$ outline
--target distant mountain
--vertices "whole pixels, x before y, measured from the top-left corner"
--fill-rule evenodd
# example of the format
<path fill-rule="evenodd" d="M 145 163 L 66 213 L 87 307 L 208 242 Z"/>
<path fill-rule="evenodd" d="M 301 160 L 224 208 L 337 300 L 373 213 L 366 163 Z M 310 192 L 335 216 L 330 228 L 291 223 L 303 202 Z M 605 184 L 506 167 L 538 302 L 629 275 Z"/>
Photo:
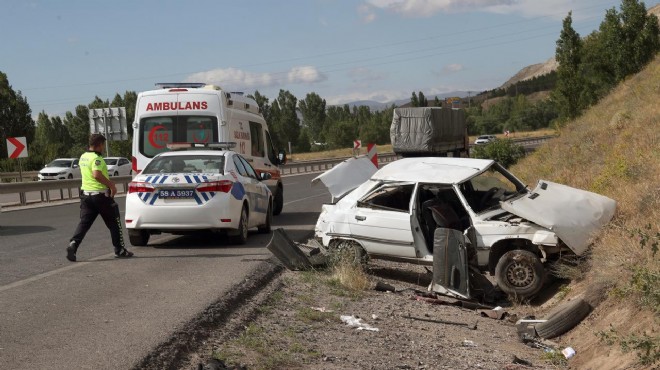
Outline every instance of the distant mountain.
<path fill-rule="evenodd" d="M 342 106 L 346 103 L 351 109 L 356 106 L 367 106 L 373 111 L 379 111 L 385 109 L 393 104 L 397 106 L 401 106 L 410 103 L 410 98 L 407 99 L 403 99 L 385 102 L 380 102 L 369 100 L 361 100 L 349 102 L 342 104 L 337 104 L 338 106 Z M 424 94 L 426 99 L 429 101 L 433 101 L 436 96 L 441 100 L 450 97 L 467 97 L 470 92 L 464 91 L 454 91 L 452 92 L 434 95 L 430 95 Z M 410 93 L 412 96 L 412 91 Z M 471 93 L 474 95 L 474 92 Z"/>

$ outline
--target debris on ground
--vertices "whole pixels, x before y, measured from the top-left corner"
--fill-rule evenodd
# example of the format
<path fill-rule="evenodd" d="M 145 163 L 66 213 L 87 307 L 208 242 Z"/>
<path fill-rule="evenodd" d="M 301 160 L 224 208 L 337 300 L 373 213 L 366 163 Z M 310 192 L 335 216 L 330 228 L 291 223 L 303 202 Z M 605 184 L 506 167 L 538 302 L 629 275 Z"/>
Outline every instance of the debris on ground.
<path fill-rule="evenodd" d="M 366 323 L 362 322 L 362 319 L 352 315 L 341 315 L 340 318 L 342 322 L 346 323 L 349 327 L 354 327 L 358 330 L 364 330 L 377 332 L 379 329 L 372 326 Z"/>

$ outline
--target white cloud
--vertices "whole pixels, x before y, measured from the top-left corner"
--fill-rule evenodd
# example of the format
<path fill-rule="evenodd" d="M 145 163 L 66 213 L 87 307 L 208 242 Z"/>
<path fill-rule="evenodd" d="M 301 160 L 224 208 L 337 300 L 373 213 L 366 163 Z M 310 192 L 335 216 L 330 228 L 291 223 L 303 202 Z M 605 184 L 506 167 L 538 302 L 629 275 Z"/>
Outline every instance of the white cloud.
<path fill-rule="evenodd" d="M 442 70 L 443 72 L 448 73 L 458 72 L 464 69 L 464 66 L 461 64 L 454 63 L 456 64 L 450 64 L 443 67 Z"/>
<path fill-rule="evenodd" d="M 364 5 L 360 5 L 357 9 L 358 13 L 363 23 L 369 23 L 373 22 L 376 18 L 376 15 L 373 8 L 369 5 L 363 4 Z"/>
<path fill-rule="evenodd" d="M 381 91 L 361 92 L 350 92 L 350 93 L 326 97 L 326 100 L 329 105 L 338 105 L 354 101 L 363 100 L 370 100 L 380 102 L 387 102 L 404 98 L 408 95 L 405 92 L 397 90 L 379 90 Z"/>
<path fill-rule="evenodd" d="M 383 73 L 377 72 L 368 68 L 361 67 L 350 70 L 347 75 L 352 79 L 353 83 L 360 84 L 376 81 L 384 79 L 385 75 Z"/>
<path fill-rule="evenodd" d="M 366 0 L 367 8 L 374 8 L 392 12 L 408 17 L 429 17 L 441 12 L 445 13 L 478 11 L 502 14 L 519 14 L 526 17 L 551 16 L 555 18 L 561 19 L 572 9 L 578 6 L 575 0 Z"/>
<path fill-rule="evenodd" d="M 258 73 L 245 71 L 235 68 L 222 68 L 193 74 L 185 78 L 184 81 L 189 82 L 202 82 L 235 88 L 261 88 L 291 84 L 312 84 L 325 81 L 328 77 L 312 66 L 300 66 L 291 68 L 290 71 L 270 73 Z"/>

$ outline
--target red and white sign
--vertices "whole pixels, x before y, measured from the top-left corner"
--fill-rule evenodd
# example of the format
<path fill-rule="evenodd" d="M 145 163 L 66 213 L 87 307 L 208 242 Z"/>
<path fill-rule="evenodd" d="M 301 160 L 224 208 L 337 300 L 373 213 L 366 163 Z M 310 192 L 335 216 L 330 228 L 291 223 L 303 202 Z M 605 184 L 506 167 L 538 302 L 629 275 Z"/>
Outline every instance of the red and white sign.
<path fill-rule="evenodd" d="M 362 147 L 361 140 L 354 140 L 354 148 L 352 149 L 360 149 Z"/>
<path fill-rule="evenodd" d="M 9 158 L 24 158 L 28 157 L 28 153 L 26 139 L 25 137 L 8 137 L 7 140 L 7 149 Z"/>
<path fill-rule="evenodd" d="M 378 168 L 378 162 L 377 149 L 375 144 L 371 143 L 369 143 L 367 147 L 367 157 L 369 158 L 376 168 Z"/>

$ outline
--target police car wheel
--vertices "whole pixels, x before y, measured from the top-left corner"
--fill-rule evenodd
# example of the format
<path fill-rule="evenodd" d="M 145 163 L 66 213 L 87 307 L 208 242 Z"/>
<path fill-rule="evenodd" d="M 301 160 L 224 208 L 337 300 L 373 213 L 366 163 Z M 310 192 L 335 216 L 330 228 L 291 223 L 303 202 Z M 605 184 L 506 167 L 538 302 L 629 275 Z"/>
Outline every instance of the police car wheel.
<path fill-rule="evenodd" d="M 274 215 L 278 215 L 282 212 L 283 208 L 283 188 L 280 186 L 278 186 L 277 190 L 274 197 L 274 206 L 273 213 Z"/>
<path fill-rule="evenodd" d="M 272 220 L 273 214 L 272 201 L 270 201 L 266 216 L 266 221 L 264 225 L 258 226 L 258 231 L 261 233 L 270 233 L 271 229 Z"/>
<path fill-rule="evenodd" d="M 246 206 L 243 206 L 240 220 L 238 230 L 238 234 L 234 238 L 234 242 L 237 244 L 246 244 L 248 236 L 248 215 L 247 211 Z"/>
<path fill-rule="evenodd" d="M 148 243 L 150 236 L 150 234 L 145 230 L 134 230 L 128 229 L 129 240 L 132 246 L 146 246 Z"/>

